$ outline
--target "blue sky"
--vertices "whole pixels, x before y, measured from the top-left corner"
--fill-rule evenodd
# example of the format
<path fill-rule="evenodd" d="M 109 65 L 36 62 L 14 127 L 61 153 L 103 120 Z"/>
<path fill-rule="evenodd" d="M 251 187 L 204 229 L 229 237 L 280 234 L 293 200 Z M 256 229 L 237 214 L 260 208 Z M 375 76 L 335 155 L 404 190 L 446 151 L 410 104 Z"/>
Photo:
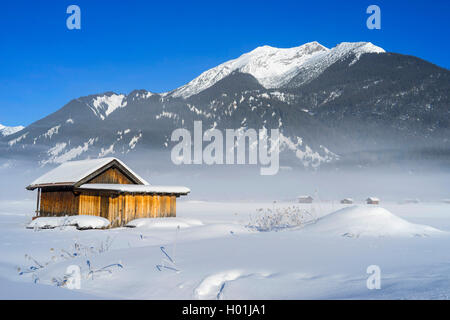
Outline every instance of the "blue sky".
<path fill-rule="evenodd" d="M 35 1 L 9 0 L 2 2 L 0 9 L 0 123 L 7 125 L 27 125 L 59 109 L 73 98 L 108 91 L 127 93 L 135 89 L 144 89 L 155 92 L 165 92 L 181 86 L 208 69 L 260 46 L 291 47 L 312 41 L 317 41 L 330 48 L 343 41 L 370 41 L 388 51 L 417 56 L 446 68 L 450 68 L 449 16 L 450 12 L 450 0 L 418 1 L 374 1 L 326 1 L 283 1 L 152 1 L 76 0 Z M 367 30 L 366 25 L 366 7 L 376 3 L 381 9 L 381 30 Z M 68 30 L 66 26 L 66 7 L 76 3 L 81 9 L 81 30 Z"/>

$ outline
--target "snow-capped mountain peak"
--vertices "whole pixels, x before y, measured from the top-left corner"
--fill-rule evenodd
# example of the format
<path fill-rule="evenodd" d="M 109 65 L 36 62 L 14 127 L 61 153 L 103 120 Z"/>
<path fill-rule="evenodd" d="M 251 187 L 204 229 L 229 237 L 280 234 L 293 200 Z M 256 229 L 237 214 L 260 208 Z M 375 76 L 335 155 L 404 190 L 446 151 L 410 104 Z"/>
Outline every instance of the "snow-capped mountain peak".
<path fill-rule="evenodd" d="M 374 45 L 370 42 L 343 42 L 334 47 L 330 52 L 335 58 L 339 59 L 346 55 L 351 54 L 349 53 L 355 54 L 357 59 L 364 53 L 385 53 L 385 50 L 380 47 Z"/>
<path fill-rule="evenodd" d="M 348 64 L 350 66 L 357 62 L 362 55 L 368 53 L 384 53 L 385 50 L 368 42 L 342 42 L 335 47 L 329 50 L 320 52 L 309 59 L 299 67 L 296 73 L 295 78 L 296 86 L 311 81 L 317 77 L 329 67 L 333 64 L 348 57 L 354 57 L 352 61 Z"/>
<path fill-rule="evenodd" d="M 265 45 L 257 48 L 234 59 L 226 62 L 201 74 L 201 75 L 185 85 L 173 91 L 171 95 L 175 97 L 180 97 L 187 98 L 200 92 L 210 87 L 233 72 L 237 71 L 250 74 L 256 78 L 264 87 L 268 89 L 281 87 L 286 84 L 303 70 L 306 70 L 305 79 L 309 80 L 316 76 L 327 67 L 338 60 L 350 54 L 354 54 L 357 60 L 363 53 L 379 53 L 386 52 L 381 48 L 376 46 L 369 42 L 344 42 L 331 49 L 325 47 L 316 41 L 292 48 L 277 48 Z"/>
<path fill-rule="evenodd" d="M 383 49 L 375 45 L 370 42 L 342 42 L 335 47 L 336 49 L 357 50 L 362 52 L 373 53 L 383 53 L 386 51 Z"/>
<path fill-rule="evenodd" d="M 5 126 L 1 124 L 0 125 L 0 136 L 6 136 L 11 135 L 24 129 L 26 127 L 20 126 L 15 126 L 11 127 Z"/>
<path fill-rule="evenodd" d="M 172 95 L 176 97 L 181 97 L 185 98 L 198 93 L 210 87 L 233 72 L 238 71 L 253 75 L 261 84 L 267 88 L 271 88 L 278 87 L 289 81 L 295 75 L 295 71 L 304 63 L 314 56 L 322 52 L 326 52 L 330 50 L 316 42 L 310 42 L 298 47 L 290 48 L 277 48 L 269 46 L 261 46 L 237 58 L 224 63 L 203 73 L 198 77 L 187 84 L 173 91 Z"/>

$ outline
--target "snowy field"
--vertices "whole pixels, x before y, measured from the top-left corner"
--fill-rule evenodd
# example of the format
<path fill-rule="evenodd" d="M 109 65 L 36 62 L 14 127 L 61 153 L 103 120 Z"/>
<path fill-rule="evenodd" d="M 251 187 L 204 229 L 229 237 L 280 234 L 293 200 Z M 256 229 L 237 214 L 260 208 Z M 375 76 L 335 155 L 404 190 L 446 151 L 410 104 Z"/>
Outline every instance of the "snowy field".
<path fill-rule="evenodd" d="M 33 200 L 21 201 L 0 201 L 0 299 L 230 299 L 450 299 L 450 204 L 434 202 L 403 204 L 382 202 L 380 206 L 342 205 L 337 202 L 324 202 L 300 205 L 293 202 L 220 202 L 178 201 L 177 218 L 136 221 L 135 228 L 78 231 L 73 225 L 52 229 L 28 229 L 35 205 Z M 81 289 L 71 290 L 61 284 L 67 269 L 71 265 L 79 266 L 81 271 Z M 381 290 L 369 290 L 365 284 L 369 275 L 365 271 L 372 264 L 381 268 Z M 303 218 L 280 221 L 266 210 L 290 212 L 293 205 Z"/>

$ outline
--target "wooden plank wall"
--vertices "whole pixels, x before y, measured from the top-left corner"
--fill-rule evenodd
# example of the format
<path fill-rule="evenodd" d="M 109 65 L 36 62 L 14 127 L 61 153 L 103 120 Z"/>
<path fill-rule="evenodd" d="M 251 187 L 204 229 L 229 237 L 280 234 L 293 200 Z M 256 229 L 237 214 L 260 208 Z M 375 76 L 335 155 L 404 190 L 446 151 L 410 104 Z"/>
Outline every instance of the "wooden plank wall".
<path fill-rule="evenodd" d="M 110 197 L 109 200 L 109 211 L 108 218 L 111 222 L 111 227 L 116 227 L 122 225 L 122 221 L 123 201 L 123 197 L 121 196 L 116 196 L 114 197 Z"/>
<path fill-rule="evenodd" d="M 117 195 L 119 196 L 109 198 L 109 219 L 114 227 L 118 226 L 122 226 L 134 219 L 143 218 L 170 217 L 176 217 L 176 196 L 142 195 Z"/>
<path fill-rule="evenodd" d="M 109 219 L 113 227 L 122 226 L 134 219 L 143 218 L 172 217 L 176 217 L 176 197 L 168 195 L 146 195 L 148 194 L 136 195 L 129 194 L 121 195 L 116 195 L 108 192 L 88 191 L 84 191 L 77 195 L 70 191 L 60 192 L 48 192 L 42 191 L 40 208 L 42 216 L 87 215 L 100 216 Z"/>
<path fill-rule="evenodd" d="M 57 216 L 74 215 L 78 214 L 78 203 L 79 205 L 78 197 L 71 191 L 47 191 L 43 190 L 41 194 L 40 207 L 40 216 Z"/>
<path fill-rule="evenodd" d="M 100 216 L 101 206 L 101 197 L 98 193 L 92 192 L 83 192 L 79 197 L 79 215 L 89 215 Z"/>
<path fill-rule="evenodd" d="M 109 169 L 98 176 L 94 178 L 88 182 L 86 183 L 93 184 L 134 184 L 131 180 L 122 173 L 119 169 L 115 168 L 111 168 Z"/>

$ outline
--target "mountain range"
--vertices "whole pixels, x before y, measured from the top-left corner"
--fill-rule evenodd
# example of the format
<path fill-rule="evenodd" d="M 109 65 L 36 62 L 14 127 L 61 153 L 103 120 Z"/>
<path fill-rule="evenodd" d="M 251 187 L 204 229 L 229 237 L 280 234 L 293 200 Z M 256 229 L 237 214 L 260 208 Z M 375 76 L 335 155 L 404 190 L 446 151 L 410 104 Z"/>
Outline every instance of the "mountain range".
<path fill-rule="evenodd" d="M 410 159 L 443 161 L 449 164 L 450 154 L 450 71 L 416 57 L 388 52 L 368 42 L 342 43 L 330 49 L 315 41 L 297 47 L 285 49 L 263 46 L 209 70 L 181 87 L 167 93 L 155 93 L 145 90 L 136 90 L 126 94 L 107 92 L 74 99 L 57 111 L 23 128 L 9 129 L 0 126 L 0 152 L 2 160 L 27 159 L 37 162 L 41 165 L 56 164 L 70 160 L 108 156 L 126 157 L 133 154 L 150 154 L 155 150 L 169 153 L 174 143 L 170 139 L 172 131 L 181 127 L 192 129 L 194 120 L 202 120 L 203 128 L 234 129 L 281 129 L 281 165 L 305 168 L 317 168 L 325 166 L 367 166 Z"/>

